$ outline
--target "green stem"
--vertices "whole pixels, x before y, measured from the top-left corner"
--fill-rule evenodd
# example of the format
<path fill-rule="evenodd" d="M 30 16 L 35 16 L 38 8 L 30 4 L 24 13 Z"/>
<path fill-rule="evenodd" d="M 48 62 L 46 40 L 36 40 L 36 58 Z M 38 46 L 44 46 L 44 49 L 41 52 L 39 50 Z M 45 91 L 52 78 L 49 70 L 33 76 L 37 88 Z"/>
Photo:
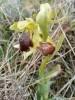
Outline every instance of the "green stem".
<path fill-rule="evenodd" d="M 39 74 L 40 78 L 43 78 L 44 76 L 44 71 L 46 64 L 49 60 L 50 56 L 46 56 L 40 66 L 39 70 Z"/>
<path fill-rule="evenodd" d="M 41 89 L 44 89 L 45 83 L 44 71 L 46 64 L 49 60 L 50 56 L 46 56 L 40 66 L 39 71 L 39 75 L 40 79 L 43 79 L 39 82 L 41 82 Z M 45 94 L 43 92 L 43 100 L 48 100 L 45 98 Z"/>

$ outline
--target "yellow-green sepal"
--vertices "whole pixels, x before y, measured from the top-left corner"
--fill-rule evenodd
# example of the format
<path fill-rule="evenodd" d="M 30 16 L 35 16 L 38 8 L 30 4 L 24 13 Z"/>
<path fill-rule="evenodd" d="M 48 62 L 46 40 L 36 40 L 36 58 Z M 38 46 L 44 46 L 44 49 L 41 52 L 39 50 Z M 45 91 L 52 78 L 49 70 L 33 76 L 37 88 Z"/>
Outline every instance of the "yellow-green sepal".
<path fill-rule="evenodd" d="M 23 52 L 24 58 L 25 61 L 31 54 L 35 53 L 36 49 L 34 48 L 30 48 L 30 51 L 28 52 Z"/>

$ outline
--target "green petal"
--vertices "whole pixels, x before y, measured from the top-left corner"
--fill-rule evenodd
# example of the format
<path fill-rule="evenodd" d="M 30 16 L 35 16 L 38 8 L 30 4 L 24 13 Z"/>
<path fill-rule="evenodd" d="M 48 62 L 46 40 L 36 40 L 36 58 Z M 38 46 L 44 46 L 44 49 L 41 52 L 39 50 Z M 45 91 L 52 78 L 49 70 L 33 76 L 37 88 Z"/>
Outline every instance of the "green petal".
<path fill-rule="evenodd" d="M 17 26 L 19 29 L 23 29 L 31 22 L 26 21 L 19 21 L 17 25 Z"/>
<path fill-rule="evenodd" d="M 22 32 L 23 30 L 18 28 L 17 26 L 18 22 L 14 22 L 14 24 L 9 27 L 10 30 L 14 30 L 18 32 Z"/>
<path fill-rule="evenodd" d="M 37 50 L 34 48 L 30 48 L 30 51 L 29 52 L 25 52 L 23 53 L 24 57 L 24 61 L 25 60 L 32 54 Z"/>
<path fill-rule="evenodd" d="M 65 16 L 57 20 L 51 20 L 50 18 L 50 22 L 53 23 L 58 23 L 66 19 L 67 19 L 68 15 L 66 14 Z"/>
<path fill-rule="evenodd" d="M 61 10 L 56 10 L 55 12 L 51 13 L 50 18 L 54 18 L 60 11 Z"/>
<path fill-rule="evenodd" d="M 35 24 L 35 22 L 30 18 L 26 18 L 26 20 L 24 21 L 15 22 L 13 25 L 11 25 L 9 29 L 12 30 L 14 30 L 18 32 L 22 32 L 26 29 L 24 28 L 30 28 L 28 29 L 32 30 Z"/>
<path fill-rule="evenodd" d="M 28 27 L 29 23 L 30 24 L 35 22 L 30 18 L 26 18 L 26 20 L 24 21 L 19 21 L 17 25 L 18 28 L 21 29 L 25 29 L 23 28 Z"/>
<path fill-rule="evenodd" d="M 35 33 L 36 31 L 39 35 L 40 28 L 38 24 L 34 22 L 31 18 L 26 18 L 26 20 L 24 21 L 19 21 L 17 25 L 18 28 L 21 29 L 26 29 L 30 30 L 30 31 Z"/>

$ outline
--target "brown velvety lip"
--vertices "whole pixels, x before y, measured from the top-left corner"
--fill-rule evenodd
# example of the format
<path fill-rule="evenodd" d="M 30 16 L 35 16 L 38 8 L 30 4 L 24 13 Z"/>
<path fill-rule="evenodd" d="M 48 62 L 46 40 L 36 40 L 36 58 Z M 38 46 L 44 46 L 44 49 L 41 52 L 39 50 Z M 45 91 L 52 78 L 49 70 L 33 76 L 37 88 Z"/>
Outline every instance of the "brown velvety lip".
<path fill-rule="evenodd" d="M 20 47 L 21 52 L 22 51 L 26 51 L 26 52 L 30 50 L 30 47 L 33 47 L 33 42 L 30 38 L 30 34 L 29 31 L 27 32 L 24 31 L 20 37 L 19 39 Z"/>
<path fill-rule="evenodd" d="M 42 42 L 41 42 L 39 47 L 38 45 L 38 48 L 44 56 L 49 56 L 47 55 L 53 54 L 53 53 L 55 50 L 55 46 L 52 46 L 54 45 L 48 42 Z"/>

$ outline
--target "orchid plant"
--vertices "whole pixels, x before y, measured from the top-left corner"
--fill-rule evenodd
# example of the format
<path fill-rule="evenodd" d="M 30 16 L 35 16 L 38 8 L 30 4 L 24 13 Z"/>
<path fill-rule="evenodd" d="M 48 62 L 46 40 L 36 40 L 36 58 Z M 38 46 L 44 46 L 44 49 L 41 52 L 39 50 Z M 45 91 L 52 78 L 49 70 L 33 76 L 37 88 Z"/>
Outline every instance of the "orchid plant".
<path fill-rule="evenodd" d="M 45 3 L 40 5 L 40 10 L 36 15 L 36 17 L 34 21 L 32 18 L 26 18 L 24 21 L 14 22 L 14 24 L 10 26 L 10 30 L 14 30 L 18 32 L 22 33 L 19 39 L 19 44 L 18 44 L 13 47 L 18 48 L 20 48 L 21 52 L 22 50 L 24 54 L 24 59 L 28 59 L 26 58 L 37 50 L 41 52 L 44 57 L 44 59 L 41 64 L 39 68 L 39 74 L 40 84 L 38 84 L 37 95 L 37 100 L 51 100 L 48 98 L 50 87 L 50 85 L 54 82 L 50 81 L 51 79 L 52 78 L 58 74 L 61 70 L 61 69 L 60 65 L 56 65 L 53 69 L 46 74 L 44 71 L 46 64 L 49 60 L 51 60 L 58 51 L 60 48 L 64 39 L 64 35 L 62 33 L 59 39 L 59 42 L 55 45 L 51 38 L 49 37 L 50 23 L 58 23 L 58 22 L 63 20 L 67 17 L 66 16 L 58 20 L 52 20 L 52 18 L 54 18 L 59 12 L 59 10 L 55 11 L 57 12 L 52 13 L 51 6 L 47 3 Z"/>

